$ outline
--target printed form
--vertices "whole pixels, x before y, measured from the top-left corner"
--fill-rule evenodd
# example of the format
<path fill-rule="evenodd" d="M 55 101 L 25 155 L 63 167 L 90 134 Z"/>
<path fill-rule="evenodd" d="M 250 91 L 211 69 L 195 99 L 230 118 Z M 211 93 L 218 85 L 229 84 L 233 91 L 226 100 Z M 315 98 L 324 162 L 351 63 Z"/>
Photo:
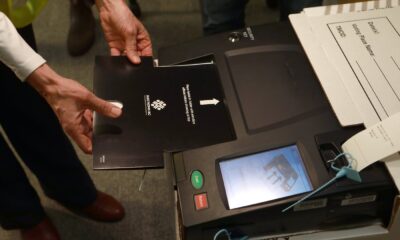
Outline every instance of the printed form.
<path fill-rule="evenodd" d="M 373 162 L 380 160 L 384 161 L 399 190 L 400 188 L 400 143 L 398 137 L 400 115 L 395 113 L 400 113 L 400 2 L 389 0 L 376 1 L 311 8 L 305 9 L 303 13 L 290 15 L 289 17 L 328 98 L 342 126 L 346 126 L 363 123 L 367 129 L 351 138 L 342 146 L 344 150 L 355 156 L 357 163 L 356 169 L 361 170 Z"/>
<path fill-rule="evenodd" d="M 335 68 L 364 121 L 367 126 L 382 120 L 400 111 L 400 15 L 400 7 L 387 9 L 379 9 L 371 11 L 316 17 L 309 18 L 309 22 L 331 64 Z M 340 92 L 336 95 L 340 96 Z"/>

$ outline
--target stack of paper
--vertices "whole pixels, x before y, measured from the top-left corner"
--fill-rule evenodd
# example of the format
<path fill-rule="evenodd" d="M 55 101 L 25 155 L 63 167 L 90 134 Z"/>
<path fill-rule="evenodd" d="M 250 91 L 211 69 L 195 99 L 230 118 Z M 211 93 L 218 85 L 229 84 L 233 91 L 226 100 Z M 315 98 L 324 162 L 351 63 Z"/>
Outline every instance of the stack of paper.
<path fill-rule="evenodd" d="M 305 9 L 302 13 L 293 15 L 289 17 L 328 98 L 342 126 L 361 124 L 370 127 L 400 112 L 400 1 L 383 0 L 313 8 Z M 400 186 L 400 157 L 398 153 L 386 163 L 398 186 Z M 356 161 L 363 162 L 362 157 Z M 353 151 L 350 146 L 347 151 Z M 368 164 L 359 164 L 360 167 Z M 376 151 L 381 151 L 377 147 Z"/>

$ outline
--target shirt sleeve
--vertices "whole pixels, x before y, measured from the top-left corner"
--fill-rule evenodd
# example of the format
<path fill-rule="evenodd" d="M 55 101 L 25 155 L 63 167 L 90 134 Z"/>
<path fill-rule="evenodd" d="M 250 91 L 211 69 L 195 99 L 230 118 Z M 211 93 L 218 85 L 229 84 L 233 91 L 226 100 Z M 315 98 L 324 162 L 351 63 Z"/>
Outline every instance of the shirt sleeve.
<path fill-rule="evenodd" d="M 47 62 L 29 46 L 19 34 L 14 26 L 8 18 L 4 13 L 0 12 L 0 61 L 1 61 L 15 72 L 16 76 L 23 81 L 35 70 L 40 66 Z"/>

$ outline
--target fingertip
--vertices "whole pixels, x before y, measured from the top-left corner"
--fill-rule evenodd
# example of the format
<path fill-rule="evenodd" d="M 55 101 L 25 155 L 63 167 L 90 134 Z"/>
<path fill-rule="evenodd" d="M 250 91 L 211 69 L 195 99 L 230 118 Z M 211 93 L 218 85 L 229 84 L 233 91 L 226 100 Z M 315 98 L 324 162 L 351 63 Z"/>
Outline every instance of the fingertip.
<path fill-rule="evenodd" d="M 110 103 L 116 107 L 120 108 L 121 110 L 123 107 L 123 103 L 119 101 L 109 101 L 109 103 Z"/>
<path fill-rule="evenodd" d="M 86 154 L 92 154 L 92 148 L 87 146 L 83 147 L 81 147 L 81 150 Z"/>
<path fill-rule="evenodd" d="M 71 136 L 82 151 L 87 154 L 91 154 L 92 152 L 92 140 L 85 136 L 81 134 L 72 134 L 69 136 Z"/>
<path fill-rule="evenodd" d="M 92 140 L 88 137 L 86 135 L 84 151 L 87 154 L 91 154 L 92 152 Z"/>
<path fill-rule="evenodd" d="M 139 56 L 135 54 L 128 54 L 128 57 L 131 62 L 135 64 L 140 64 L 141 62 L 141 60 Z"/>
<path fill-rule="evenodd" d="M 141 60 L 139 56 L 133 56 L 134 62 L 138 64 L 142 61 Z"/>
<path fill-rule="evenodd" d="M 85 153 L 88 154 L 92 154 L 92 147 L 90 147 L 90 149 L 89 147 Z"/>
<path fill-rule="evenodd" d="M 120 56 L 121 55 L 121 51 L 116 48 L 110 48 L 110 52 L 111 56 Z"/>
<path fill-rule="evenodd" d="M 114 106 L 113 108 L 112 106 L 110 117 L 116 118 L 120 116 L 122 113 L 122 109 L 118 107 Z"/>

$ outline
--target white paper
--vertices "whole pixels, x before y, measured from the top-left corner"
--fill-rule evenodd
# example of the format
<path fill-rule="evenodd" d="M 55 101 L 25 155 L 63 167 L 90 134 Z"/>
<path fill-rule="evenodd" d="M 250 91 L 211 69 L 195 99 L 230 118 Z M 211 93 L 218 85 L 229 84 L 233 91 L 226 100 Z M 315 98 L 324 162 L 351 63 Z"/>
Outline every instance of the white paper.
<path fill-rule="evenodd" d="M 349 93 L 344 85 L 338 72 L 332 67 L 330 67 L 330 61 L 323 51 L 323 50 L 318 41 L 308 22 L 307 16 L 304 14 L 295 14 L 289 16 L 291 22 L 302 45 L 305 50 L 310 61 L 317 76 L 320 81 L 322 86 L 341 125 L 344 126 L 354 125 L 363 123 L 363 120 L 351 98 Z"/>
<path fill-rule="evenodd" d="M 400 29 L 400 8 L 391 8 L 372 11 L 344 14 L 340 15 L 316 17 L 310 18 L 309 22 L 331 64 L 336 70 L 350 95 L 363 120 L 367 125 L 372 124 L 384 119 L 396 112 L 400 111 L 400 46 L 400 37 L 399 33 Z M 340 93 L 336 93 L 336 97 L 340 97 Z M 325 81 L 323 78 L 319 81 Z"/>
<path fill-rule="evenodd" d="M 342 146 L 343 152 L 350 153 L 355 162 L 353 166 L 356 170 L 360 171 L 371 164 L 377 161 L 382 160 L 393 155 L 400 153 L 400 112 L 370 127 L 355 135 L 345 142 Z"/>
<path fill-rule="evenodd" d="M 333 5 L 323 6 L 308 8 L 304 9 L 304 13 L 309 17 L 316 16 L 328 15 L 332 15 L 353 12 L 367 11 L 371 10 L 389 8 L 399 6 L 400 2 L 397 0 L 380 0 L 376 1 L 367 1 L 350 3 L 338 5 Z"/>
<path fill-rule="evenodd" d="M 400 104 L 398 101 L 400 80 L 399 76 L 400 50 L 399 44 L 400 22 L 400 0 L 383 0 L 367 2 L 305 9 L 303 13 L 288 16 L 304 48 L 341 125 L 346 126 L 362 123 L 367 127 L 372 126 L 394 113 L 399 111 Z M 395 154 L 383 159 L 399 190 L 400 188 L 400 154 Z M 347 38 L 340 38 L 339 25 L 347 31 Z M 380 28 L 377 35 L 368 23 L 372 20 L 376 29 Z M 360 35 L 355 31 L 353 26 L 355 22 L 360 29 Z M 369 51 L 367 45 L 374 52 L 373 57 Z M 361 28 L 364 41 L 361 40 Z M 345 54 L 342 49 L 346 49 Z"/>

